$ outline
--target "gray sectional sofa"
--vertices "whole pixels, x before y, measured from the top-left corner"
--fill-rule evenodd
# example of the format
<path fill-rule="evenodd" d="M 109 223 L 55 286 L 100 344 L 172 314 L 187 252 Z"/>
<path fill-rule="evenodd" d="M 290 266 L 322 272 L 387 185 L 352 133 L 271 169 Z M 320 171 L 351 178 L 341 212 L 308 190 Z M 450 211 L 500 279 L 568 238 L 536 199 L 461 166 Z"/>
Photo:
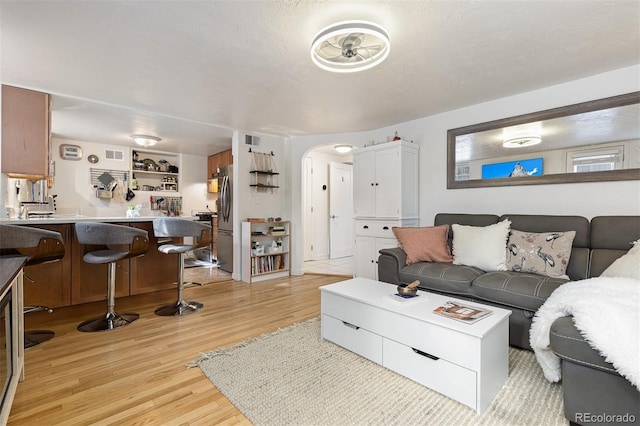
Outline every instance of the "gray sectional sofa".
<path fill-rule="evenodd" d="M 378 276 L 380 281 L 396 284 L 409 283 L 415 280 L 420 280 L 419 289 L 455 296 L 462 299 L 471 300 L 511 310 L 510 323 L 510 344 L 517 347 L 530 349 L 529 335 L 532 319 L 536 311 L 556 288 L 569 280 L 558 278 L 552 278 L 535 274 L 509 271 L 493 271 L 487 272 L 471 266 L 432 262 L 422 262 L 406 265 L 406 254 L 401 248 L 381 249 L 378 261 Z M 466 214 L 437 214 L 433 225 L 454 224 L 477 226 L 489 226 L 508 218 L 511 222 L 511 229 L 541 233 L 551 231 L 576 231 L 573 243 L 570 260 L 567 266 L 567 275 L 573 280 L 588 278 L 590 229 L 589 219 L 577 216 L 510 215 Z M 450 230 L 449 241 L 453 239 L 453 231 Z"/>
<path fill-rule="evenodd" d="M 485 271 L 469 266 L 448 263 L 422 262 L 406 265 L 406 255 L 401 248 L 381 249 L 378 261 L 379 280 L 397 285 L 419 280 L 421 289 L 511 310 L 510 323 L 510 345 L 530 350 L 529 330 L 536 311 L 556 289 L 569 280 L 528 273 L 508 271 Z M 570 316 L 556 319 L 551 329 L 551 348 L 562 360 L 565 417 L 573 424 L 612 424 L 594 422 L 595 417 L 585 420 L 584 413 L 618 414 L 631 416 L 640 423 L 640 393 L 632 384 L 617 373 L 613 366 L 586 342 L 575 326 Z M 640 239 L 640 216 L 600 216 L 590 220 L 577 216 L 456 214 L 437 214 L 433 225 L 454 224 L 477 226 L 488 226 L 508 218 L 511 222 L 511 229 L 538 233 L 576 230 L 566 274 L 573 281 L 598 276 L 612 263 L 630 249 L 630 242 Z M 451 230 L 449 236 L 450 244 L 453 234 Z"/>

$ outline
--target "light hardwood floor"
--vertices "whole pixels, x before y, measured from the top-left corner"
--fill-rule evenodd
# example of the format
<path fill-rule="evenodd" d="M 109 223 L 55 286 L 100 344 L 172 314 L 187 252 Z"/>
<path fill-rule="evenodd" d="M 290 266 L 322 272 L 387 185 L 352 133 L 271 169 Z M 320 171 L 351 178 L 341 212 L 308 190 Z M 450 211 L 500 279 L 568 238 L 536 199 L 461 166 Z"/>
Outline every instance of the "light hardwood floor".
<path fill-rule="evenodd" d="M 26 315 L 27 329 L 51 329 L 57 334 L 52 340 L 26 352 L 25 381 L 19 384 L 8 425 L 222 425 L 251 424 L 242 414 L 220 394 L 198 368 L 187 369 L 185 365 L 198 358 L 199 353 L 238 343 L 252 337 L 318 316 L 320 312 L 320 286 L 349 278 L 307 274 L 302 276 L 249 284 L 228 280 L 212 282 L 199 287 L 190 287 L 185 291 L 186 299 L 204 303 L 203 311 L 184 317 L 160 317 L 153 314 L 156 307 L 176 300 L 174 290 L 116 299 L 116 311 L 140 313 L 140 319 L 127 327 L 109 332 L 81 333 L 75 329 L 82 320 L 103 314 L 106 303 L 94 303 L 57 309 L 52 314 L 38 313 Z"/>

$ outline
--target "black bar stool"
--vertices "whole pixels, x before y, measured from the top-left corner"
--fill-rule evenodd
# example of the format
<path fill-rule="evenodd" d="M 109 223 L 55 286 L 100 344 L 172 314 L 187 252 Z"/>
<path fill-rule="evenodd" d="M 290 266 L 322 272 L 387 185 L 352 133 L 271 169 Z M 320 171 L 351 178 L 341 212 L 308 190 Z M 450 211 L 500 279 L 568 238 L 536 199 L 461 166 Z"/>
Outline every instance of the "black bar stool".
<path fill-rule="evenodd" d="M 115 305 L 115 295 L 116 261 L 144 255 L 149 247 L 148 235 L 147 231 L 127 226 L 92 222 L 77 222 L 75 226 L 76 236 L 79 243 L 85 245 L 85 252 L 83 259 L 86 263 L 97 264 L 103 264 L 108 263 L 107 304 L 107 313 L 101 317 L 87 320 L 78 325 L 77 329 L 83 332 L 106 331 L 125 326 L 138 319 L 140 314 L 134 313 L 116 313 L 114 309 Z M 130 250 L 114 249 L 110 248 L 109 245 L 128 245 Z"/>
<path fill-rule="evenodd" d="M 61 234 L 58 232 L 25 226 L 9 225 L 3 225 L 0 225 L 0 252 L 4 255 L 13 255 L 17 254 L 27 256 L 26 266 L 36 265 L 43 263 L 57 261 L 63 258 L 65 253 L 65 248 Z M 47 330 L 24 331 L 24 345 L 25 349 L 31 348 L 51 339 L 56 334 L 52 331 Z M 24 314 L 43 310 L 50 313 L 54 310 L 46 306 L 25 306 L 23 310 Z M 34 281 L 25 274 L 25 278 L 29 281 Z"/>
<path fill-rule="evenodd" d="M 172 242 L 164 244 L 158 246 L 158 250 L 165 254 L 178 254 L 179 259 L 178 264 L 178 299 L 175 303 L 162 306 L 155 311 L 156 314 L 162 316 L 181 316 L 190 314 L 199 310 L 203 307 L 203 303 L 192 301 L 185 301 L 183 298 L 183 292 L 186 284 L 200 284 L 198 283 L 184 283 L 184 257 L 185 253 L 200 248 L 208 246 L 211 242 L 211 226 L 190 220 L 173 217 L 175 218 L 165 218 L 155 219 L 153 223 L 154 235 L 159 238 L 190 237 L 199 238 L 192 244 L 179 244 Z"/>

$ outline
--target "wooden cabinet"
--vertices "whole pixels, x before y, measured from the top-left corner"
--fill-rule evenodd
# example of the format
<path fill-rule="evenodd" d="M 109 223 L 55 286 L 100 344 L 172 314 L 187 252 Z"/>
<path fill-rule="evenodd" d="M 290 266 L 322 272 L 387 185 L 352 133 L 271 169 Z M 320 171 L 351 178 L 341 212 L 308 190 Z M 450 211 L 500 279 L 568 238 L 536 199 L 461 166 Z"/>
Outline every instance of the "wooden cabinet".
<path fill-rule="evenodd" d="M 286 221 L 278 222 L 242 222 L 242 281 L 249 283 L 286 276 L 290 276 L 290 222 Z"/>
<path fill-rule="evenodd" d="M 376 145 L 353 151 L 353 171 L 354 217 L 374 218 L 418 218 L 418 145 L 402 141 Z"/>
<path fill-rule="evenodd" d="M 50 122 L 50 95 L 45 93 L 10 86 L 2 85 L 2 158 L 1 171 L 16 178 L 43 179 L 50 176 L 51 153 Z"/>
<path fill-rule="evenodd" d="M 65 256 L 59 261 L 39 264 L 26 267 L 24 271 L 29 278 L 25 280 L 24 293 L 25 305 L 44 305 L 52 308 L 106 300 L 108 264 L 90 264 L 83 261 L 85 246 L 79 243 L 75 237 L 74 224 L 52 224 L 50 225 L 28 225 L 34 227 L 56 231 L 61 233 L 65 247 Z M 150 246 L 146 254 L 140 257 L 122 260 L 116 263 L 116 297 L 120 297 L 174 288 L 174 284 L 178 278 L 178 255 L 166 255 L 157 250 L 158 241 L 153 232 L 153 225 L 151 221 L 146 222 L 116 223 L 120 225 L 131 226 L 148 231 Z M 128 246 L 122 246 L 121 249 L 128 250 Z"/>
<path fill-rule="evenodd" d="M 207 180 L 212 180 L 213 177 L 216 176 L 220 168 L 233 164 L 232 150 L 230 149 L 216 154 L 212 155 L 208 157 L 207 168 Z M 213 193 L 217 192 L 216 186 L 212 185 L 207 185 L 208 192 Z"/>
<path fill-rule="evenodd" d="M 354 240 L 354 249 L 353 264 L 354 276 L 373 279 L 377 279 L 377 262 L 380 248 L 397 247 L 397 242 L 391 230 L 394 226 L 419 226 L 418 203 L 418 146 L 408 142 L 401 141 L 376 145 L 353 151 L 353 170 Z"/>
<path fill-rule="evenodd" d="M 354 277 L 360 277 L 378 280 L 378 263 L 379 251 L 383 249 L 397 247 L 398 243 L 391 229 L 395 226 L 417 226 L 419 222 L 418 219 L 388 220 L 366 219 L 360 219 L 355 221 L 354 256 Z"/>
<path fill-rule="evenodd" d="M 35 228 L 45 229 L 58 232 L 61 234 L 66 251 L 64 257 L 58 261 L 39 264 L 25 267 L 24 272 L 26 278 L 24 284 L 24 300 L 26 306 L 42 305 L 54 308 L 71 305 L 71 264 L 72 254 L 70 249 L 73 230 L 72 225 L 66 224 L 61 225 L 50 225 L 32 226 Z"/>
<path fill-rule="evenodd" d="M 77 241 L 74 232 L 71 244 L 72 258 L 71 303 L 73 305 L 97 301 L 102 301 L 106 300 L 107 296 L 108 264 L 90 264 L 83 261 L 83 258 L 85 246 Z M 130 295 L 129 286 L 129 258 L 116 262 L 116 288 L 115 297 L 121 297 Z"/>
<path fill-rule="evenodd" d="M 153 235 L 153 222 L 143 222 L 139 223 L 132 223 L 131 226 L 148 231 L 150 245 L 149 249 L 145 255 L 130 259 L 130 294 L 132 295 L 174 288 L 178 278 L 178 254 L 163 254 L 157 250 L 158 244 L 158 239 Z"/>

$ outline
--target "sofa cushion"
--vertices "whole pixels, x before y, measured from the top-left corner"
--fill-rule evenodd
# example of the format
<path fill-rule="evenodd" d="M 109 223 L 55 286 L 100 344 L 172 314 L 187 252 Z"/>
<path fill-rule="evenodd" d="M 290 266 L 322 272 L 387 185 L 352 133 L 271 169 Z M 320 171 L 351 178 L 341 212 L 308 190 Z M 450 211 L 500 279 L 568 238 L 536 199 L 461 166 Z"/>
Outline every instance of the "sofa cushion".
<path fill-rule="evenodd" d="M 493 271 L 506 270 L 506 251 L 505 253 L 506 244 L 509 233 L 510 221 L 505 220 L 499 223 L 483 227 L 469 226 L 454 224 L 452 225 L 453 233 L 453 245 L 452 250 L 454 258 L 453 263 L 457 265 L 463 265 L 472 266 L 487 271 Z"/>
<path fill-rule="evenodd" d="M 606 277 L 623 277 L 640 279 L 640 240 L 638 240 L 633 242 L 633 247 L 625 254 L 613 262 L 606 270 L 602 272 L 601 276 Z"/>
<path fill-rule="evenodd" d="M 552 324 L 550 330 L 550 345 L 553 352 L 559 357 L 566 360 L 589 367 L 599 369 L 614 374 L 618 374 L 613 365 L 609 363 L 594 349 L 589 344 L 584 338 L 573 322 L 573 317 L 568 316 L 556 319 Z"/>
<path fill-rule="evenodd" d="M 469 289 L 469 293 L 480 299 L 499 303 L 513 307 L 531 311 L 536 311 L 546 300 L 554 290 L 568 280 L 529 273 L 516 272 L 510 271 L 494 271 L 482 275 L 475 279 Z"/>
<path fill-rule="evenodd" d="M 409 283 L 415 280 L 419 280 L 421 288 L 428 289 L 456 294 L 468 294 L 472 281 L 484 273 L 482 270 L 470 266 L 456 265 L 449 263 L 420 262 L 407 266 L 401 267 L 398 275 L 401 282 Z"/>
<path fill-rule="evenodd" d="M 507 244 L 507 257 L 506 266 L 508 270 L 519 272 L 528 272 L 536 274 L 569 279 L 565 272 L 571 255 L 572 245 L 575 235 L 575 231 L 535 233 L 531 232 L 524 232 L 512 229 Z"/>
<path fill-rule="evenodd" d="M 406 264 L 409 265 L 420 261 L 439 262 L 449 263 L 453 261 L 447 241 L 449 229 L 449 225 L 443 225 L 432 227 L 392 227 L 392 231 L 399 243 L 401 248 L 406 252 Z"/>

